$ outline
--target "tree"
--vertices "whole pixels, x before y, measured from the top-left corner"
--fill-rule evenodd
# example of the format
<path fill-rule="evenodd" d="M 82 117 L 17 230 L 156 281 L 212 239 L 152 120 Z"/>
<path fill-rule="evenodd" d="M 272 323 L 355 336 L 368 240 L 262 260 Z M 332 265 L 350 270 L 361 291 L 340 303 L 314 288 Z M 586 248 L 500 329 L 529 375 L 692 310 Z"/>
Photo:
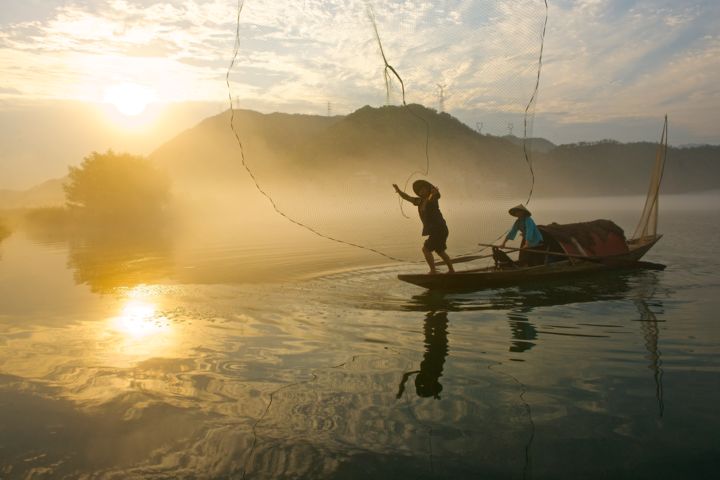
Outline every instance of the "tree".
<path fill-rule="evenodd" d="M 163 213 L 167 206 L 169 198 L 169 180 L 162 172 L 143 157 L 125 153 L 119 154 L 109 150 L 103 154 L 94 152 L 85 158 L 79 167 L 69 167 L 68 182 L 64 185 L 67 207 L 88 219 L 126 222 L 130 220 L 144 220 L 156 218 Z"/>

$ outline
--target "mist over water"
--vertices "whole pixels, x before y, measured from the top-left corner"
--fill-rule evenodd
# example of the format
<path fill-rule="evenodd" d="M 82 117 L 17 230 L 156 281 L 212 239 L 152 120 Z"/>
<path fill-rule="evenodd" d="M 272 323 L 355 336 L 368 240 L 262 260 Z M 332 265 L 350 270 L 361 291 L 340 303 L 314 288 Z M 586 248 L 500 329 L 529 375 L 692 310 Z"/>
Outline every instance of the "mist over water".
<path fill-rule="evenodd" d="M 11 68 L 0 91 L 0 475 L 0 479 L 232 479 L 477 478 L 502 479 L 711 478 L 720 468 L 720 375 L 718 314 L 720 192 L 661 197 L 660 241 L 645 259 L 669 265 L 665 271 L 618 272 L 467 293 L 432 293 L 397 280 L 398 273 L 426 272 L 417 208 L 398 200 L 393 183 L 411 194 L 413 179 L 427 179 L 442 191 L 440 207 L 450 228 L 449 255 L 489 254 L 479 243 L 498 243 L 513 223 L 507 209 L 526 202 L 538 224 L 612 219 L 631 235 L 646 199 L 631 194 L 646 190 L 657 145 L 606 140 L 558 146 L 532 132 L 545 51 L 555 72 L 574 72 L 550 83 L 547 124 L 601 136 L 608 121 L 628 139 L 649 121 L 626 109 L 638 101 L 636 80 L 672 84 L 683 56 L 676 43 L 668 65 L 613 56 L 612 48 L 624 48 L 623 30 L 646 33 L 663 23 L 665 36 L 693 39 L 693 62 L 707 26 L 681 11 L 638 6 L 627 12 L 564 5 L 555 24 L 546 1 L 462 2 L 206 2 L 134 6 L 127 2 L 82 2 L 40 9 L 40 1 L 9 8 L 1 54 Z M 717 145 L 669 148 L 663 190 L 675 193 L 718 189 Z M 695 79 L 692 98 L 642 102 L 649 117 L 674 105 L 680 131 L 693 128 L 686 115 L 709 107 L 696 100 L 709 90 Z M 591 85 L 602 69 L 618 77 L 611 89 Z M 492 260 L 483 257 L 458 269 L 486 266 Z M 583 43 L 564 52 L 563 37 Z M 557 36 L 545 49 L 546 25 Z M 615 38 L 597 42 L 597 35 L 612 30 Z"/>
<path fill-rule="evenodd" d="M 667 264 L 667 270 L 601 275 L 575 280 L 457 294 L 429 293 L 395 279 L 398 272 L 425 271 L 424 264 L 394 264 L 372 253 L 329 242 L 272 215 L 228 214 L 229 210 L 186 218 L 164 234 L 89 236 L 67 241 L 17 230 L 0 244 L 0 444 L 2 477 L 191 478 L 396 478 L 401 475 L 416 478 L 678 478 L 712 474 L 718 467 L 717 433 L 720 419 L 713 406 L 720 400 L 720 365 L 715 354 L 720 344 L 720 332 L 716 324 L 720 221 L 716 194 L 696 197 L 661 198 L 660 232 L 665 235 L 646 259 Z M 412 209 L 408 219 L 359 216 L 349 229 L 346 218 L 321 217 L 323 227 L 420 261 L 420 223 Z M 534 199 L 529 205 L 538 224 L 610 218 L 632 232 L 644 199 Z M 450 227 L 449 252 L 453 254 L 507 230 L 511 219 L 503 206 L 495 223 L 484 221 L 449 195 L 440 202 Z M 473 236 L 474 228 L 493 233 L 484 238 Z"/>

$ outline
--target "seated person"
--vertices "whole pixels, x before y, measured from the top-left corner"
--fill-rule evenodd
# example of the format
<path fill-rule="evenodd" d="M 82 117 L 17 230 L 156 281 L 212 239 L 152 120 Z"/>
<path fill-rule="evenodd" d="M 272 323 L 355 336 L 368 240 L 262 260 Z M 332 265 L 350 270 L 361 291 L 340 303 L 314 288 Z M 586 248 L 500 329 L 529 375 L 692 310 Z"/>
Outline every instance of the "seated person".
<path fill-rule="evenodd" d="M 520 232 L 522 239 L 519 259 L 519 263 L 523 265 L 535 264 L 532 260 L 533 255 L 529 252 L 523 252 L 523 249 L 529 248 L 534 249 L 538 249 L 542 246 L 543 238 L 541 233 L 531 217 L 531 213 L 524 205 L 520 204 L 509 210 L 509 214 L 517 218 L 501 245 L 501 247 L 505 247 L 507 241 L 515 239 L 517 233 Z"/>

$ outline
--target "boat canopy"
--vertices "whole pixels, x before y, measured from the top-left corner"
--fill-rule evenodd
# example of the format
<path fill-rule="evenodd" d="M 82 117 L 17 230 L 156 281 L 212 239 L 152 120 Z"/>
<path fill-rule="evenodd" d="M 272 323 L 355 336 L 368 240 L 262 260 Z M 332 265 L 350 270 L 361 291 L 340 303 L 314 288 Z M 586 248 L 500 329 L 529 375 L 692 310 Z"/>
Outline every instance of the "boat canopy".
<path fill-rule="evenodd" d="M 624 254 L 629 251 L 624 232 L 620 227 L 610 220 L 601 219 L 588 222 L 565 224 L 552 223 L 548 225 L 538 225 L 544 239 L 544 243 L 548 246 L 550 251 L 562 251 L 571 255 L 601 257 Z"/>

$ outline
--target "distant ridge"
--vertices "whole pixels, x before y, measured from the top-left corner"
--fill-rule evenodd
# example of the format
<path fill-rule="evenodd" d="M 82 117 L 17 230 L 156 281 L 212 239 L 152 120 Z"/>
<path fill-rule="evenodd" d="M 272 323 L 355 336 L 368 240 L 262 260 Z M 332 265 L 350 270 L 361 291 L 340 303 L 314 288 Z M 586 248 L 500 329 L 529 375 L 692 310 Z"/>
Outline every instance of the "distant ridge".
<path fill-rule="evenodd" d="M 406 106 L 363 107 L 345 116 L 328 117 L 309 115 L 265 114 L 244 110 L 235 110 L 235 125 L 243 144 L 246 162 L 260 181 L 265 183 L 290 182 L 316 188 L 341 189 L 373 188 L 387 190 L 391 183 L 403 183 L 411 172 L 424 172 L 430 162 L 432 179 L 440 185 L 461 185 L 460 192 L 480 189 L 490 195 L 494 190 L 512 188 L 527 189 L 528 175 L 515 175 L 519 168 L 524 173 L 527 168 L 520 149 L 512 143 L 497 137 L 481 135 L 451 115 L 415 104 Z M 194 184 L 223 184 L 247 177 L 242 166 L 240 152 L 229 126 L 229 112 L 224 112 L 181 134 L 155 151 L 150 157 L 173 173 L 178 182 L 188 188 Z M 467 175 L 468 171 L 479 172 L 484 170 L 505 178 L 504 183 L 494 182 L 490 175 Z"/>
<path fill-rule="evenodd" d="M 553 150 L 556 146 L 555 144 L 543 138 L 539 137 L 531 137 L 526 139 L 512 135 L 506 135 L 502 137 L 502 138 L 515 144 L 521 146 L 524 144 L 533 152 L 547 153 Z"/>
<path fill-rule="evenodd" d="M 489 193 L 498 187 L 523 190 L 529 186 L 529 172 L 522 153 L 523 138 L 508 135 L 503 137 L 480 134 L 448 113 L 413 104 L 406 106 L 363 107 L 347 115 L 327 116 L 278 113 L 265 114 L 250 110 L 234 110 L 235 126 L 242 139 L 248 164 L 263 181 L 274 181 L 280 171 L 290 182 L 310 176 L 329 185 L 341 175 L 361 179 L 369 185 L 385 188 L 389 182 L 401 182 L 410 171 L 423 171 L 426 166 L 426 141 L 433 179 L 462 186 L 465 190 L 480 189 Z M 656 144 L 649 142 L 621 143 L 610 140 L 559 145 L 542 138 L 528 139 L 536 178 L 535 193 L 541 197 L 642 194 L 646 190 L 650 169 L 655 156 Z M 153 152 L 149 157 L 169 172 L 177 184 L 190 188 L 197 186 L 213 188 L 247 182 L 247 175 L 242 166 L 238 147 L 230 129 L 230 111 L 205 119 L 171 139 Z M 713 145 L 670 147 L 662 193 L 679 193 L 720 189 L 720 146 Z M 63 203 L 62 179 L 53 179 L 25 191 L 0 190 L 0 208 L 18 208 L 58 205 Z"/>
<path fill-rule="evenodd" d="M 432 169 L 431 173 L 465 178 L 468 188 L 490 188 L 494 177 L 517 182 L 518 187 L 530 177 L 522 153 L 523 139 L 515 136 L 498 137 L 480 134 L 451 115 L 415 104 L 406 106 L 363 107 L 348 115 L 331 117 L 311 115 L 263 114 L 247 110 L 236 110 L 236 124 L 241 137 L 254 139 L 246 144 L 247 156 L 255 168 L 265 176 L 273 173 L 263 170 L 264 162 L 257 159 L 272 155 L 273 163 L 297 174 L 310 167 L 336 172 L 349 169 L 367 172 L 386 183 L 392 173 L 391 164 L 401 163 L 403 169 L 424 169 L 426 136 Z M 546 196 L 642 194 L 646 191 L 649 173 L 655 157 L 656 144 L 648 142 L 620 143 L 615 141 L 585 142 L 557 146 L 542 137 L 528 140 L 536 177 L 536 195 Z M 214 179 L 218 175 L 208 170 L 239 175 L 237 151 L 229 126 L 229 112 L 224 112 L 183 133 L 154 152 L 151 157 L 171 169 L 191 168 L 196 178 Z M 662 192 L 675 193 L 720 189 L 720 146 L 703 145 L 690 147 L 670 147 Z"/>
<path fill-rule="evenodd" d="M 65 201 L 63 187 L 66 178 L 48 180 L 27 190 L 22 191 L 5 189 L 0 191 L 0 208 L 10 209 L 19 208 L 33 208 L 63 205 Z"/>
<path fill-rule="evenodd" d="M 558 146 L 545 154 L 535 155 L 535 163 L 541 175 L 556 175 L 561 181 L 555 188 L 560 193 L 595 195 L 645 193 L 652 165 L 658 148 L 657 144 L 648 142 L 620 143 L 611 139 L 597 142 L 585 142 Z M 720 146 L 705 146 L 696 147 L 669 147 L 661 189 L 661 193 L 683 193 L 720 189 Z"/>

